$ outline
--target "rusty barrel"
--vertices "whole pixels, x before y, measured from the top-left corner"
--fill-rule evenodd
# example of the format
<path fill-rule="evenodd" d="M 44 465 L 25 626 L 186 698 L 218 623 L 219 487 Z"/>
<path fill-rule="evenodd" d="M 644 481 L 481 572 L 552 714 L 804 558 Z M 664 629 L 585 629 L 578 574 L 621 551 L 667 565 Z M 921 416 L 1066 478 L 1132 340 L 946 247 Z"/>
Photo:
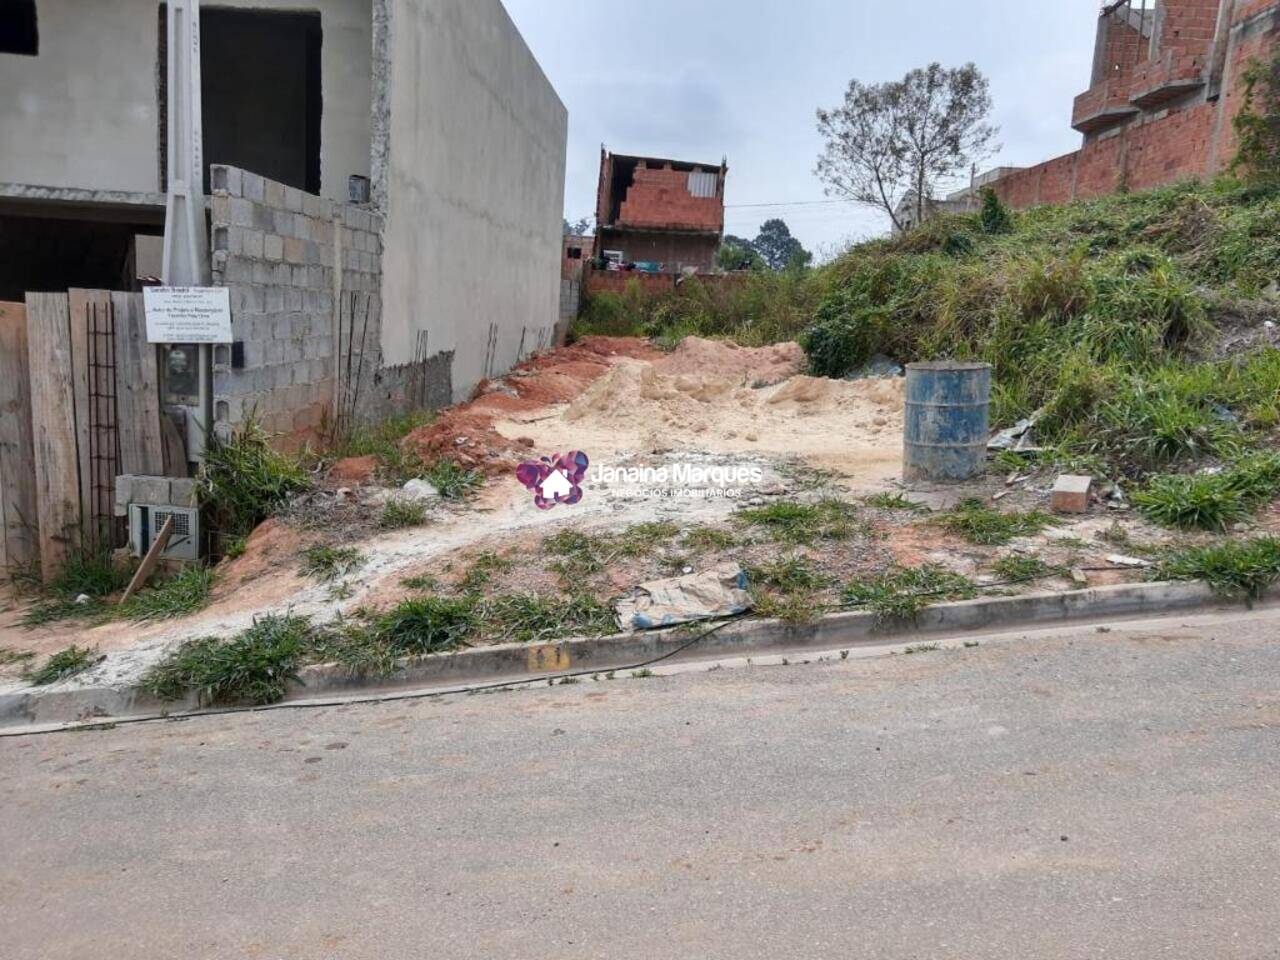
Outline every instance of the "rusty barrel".
<path fill-rule="evenodd" d="M 941 361 L 912 363 L 906 366 L 904 442 L 904 480 L 909 481 L 961 481 L 981 475 L 984 470 L 989 431 L 991 364 L 975 362 Z"/>

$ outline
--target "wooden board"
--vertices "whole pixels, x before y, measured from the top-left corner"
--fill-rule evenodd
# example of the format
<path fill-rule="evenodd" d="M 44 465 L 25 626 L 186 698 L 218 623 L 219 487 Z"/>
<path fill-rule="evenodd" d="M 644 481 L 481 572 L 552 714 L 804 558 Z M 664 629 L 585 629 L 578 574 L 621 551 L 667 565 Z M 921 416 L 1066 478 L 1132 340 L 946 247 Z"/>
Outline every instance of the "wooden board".
<path fill-rule="evenodd" d="M 72 381 L 72 348 L 67 294 L 27 293 L 26 303 L 35 479 L 38 525 L 38 543 L 42 574 L 46 582 L 53 581 L 62 570 L 68 551 L 79 546 L 81 511 L 74 387 Z"/>
<path fill-rule="evenodd" d="M 37 513 L 28 359 L 26 307 L 19 303 L 0 303 L 0 576 L 11 566 L 26 566 L 35 558 Z"/>
<path fill-rule="evenodd" d="M 164 441 L 161 429 L 161 408 L 156 347 L 146 341 L 142 294 L 113 293 L 111 297 L 115 319 L 117 406 L 121 474 L 159 476 L 165 473 Z"/>

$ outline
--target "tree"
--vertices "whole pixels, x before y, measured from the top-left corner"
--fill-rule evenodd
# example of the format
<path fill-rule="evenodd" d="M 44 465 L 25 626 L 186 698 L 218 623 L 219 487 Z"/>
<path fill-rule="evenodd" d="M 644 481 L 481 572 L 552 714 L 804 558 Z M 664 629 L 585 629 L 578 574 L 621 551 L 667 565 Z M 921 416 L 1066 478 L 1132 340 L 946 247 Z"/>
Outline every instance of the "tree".
<path fill-rule="evenodd" d="M 725 235 L 716 255 L 716 265 L 726 271 L 757 270 L 765 268 L 764 260 L 751 241 L 731 235 Z"/>
<path fill-rule="evenodd" d="M 565 218 L 563 221 L 563 232 L 565 236 L 583 236 L 591 234 L 592 224 L 592 218 L 584 217 L 572 223 Z"/>
<path fill-rule="evenodd" d="M 866 85 L 855 79 L 851 81 L 842 105 L 830 110 L 817 110 L 818 128 L 827 141 L 815 171 L 827 185 L 827 193 L 884 210 L 898 229 L 904 227 L 897 211 L 904 198 L 913 205 L 916 224 L 923 221 L 939 184 L 957 176 L 994 151 L 993 141 L 999 130 L 987 121 L 992 105 L 988 81 L 972 63 L 952 70 L 935 63 L 908 73 L 901 81 Z"/>
<path fill-rule="evenodd" d="M 770 269 L 777 271 L 788 269 L 802 269 L 811 261 L 812 255 L 805 251 L 800 241 L 793 236 L 783 220 L 777 218 L 764 221 L 752 246 Z"/>

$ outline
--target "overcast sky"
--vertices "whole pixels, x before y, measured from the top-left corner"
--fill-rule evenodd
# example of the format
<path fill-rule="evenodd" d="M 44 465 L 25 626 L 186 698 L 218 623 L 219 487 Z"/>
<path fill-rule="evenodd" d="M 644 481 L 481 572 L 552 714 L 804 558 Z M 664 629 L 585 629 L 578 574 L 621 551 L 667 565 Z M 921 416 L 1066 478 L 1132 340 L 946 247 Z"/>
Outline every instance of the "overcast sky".
<path fill-rule="evenodd" d="M 565 213 L 571 220 L 594 214 L 600 143 L 617 152 L 712 162 L 728 157 L 726 232 L 752 237 L 763 220 L 780 215 L 808 248 L 826 254 L 845 242 L 884 232 L 888 219 L 850 204 L 762 207 L 734 205 L 822 200 L 824 187 L 812 172 L 822 145 L 815 126 L 814 109 L 838 105 L 851 77 L 868 83 L 900 78 L 908 70 L 935 60 L 952 67 L 972 60 L 990 77 L 1002 152 L 986 166 L 1032 164 L 1075 149 L 1081 138 L 1069 127 L 1072 99 L 1088 87 L 1099 2 L 1095 0 L 652 0 L 641 3 L 593 0 L 504 0 L 509 12 L 570 112 Z"/>

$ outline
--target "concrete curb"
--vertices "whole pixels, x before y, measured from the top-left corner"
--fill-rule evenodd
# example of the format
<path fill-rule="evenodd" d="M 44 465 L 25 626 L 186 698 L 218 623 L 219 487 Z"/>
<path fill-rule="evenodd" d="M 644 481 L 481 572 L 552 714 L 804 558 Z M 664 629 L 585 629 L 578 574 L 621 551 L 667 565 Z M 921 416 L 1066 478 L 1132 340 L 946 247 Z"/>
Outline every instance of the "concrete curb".
<path fill-rule="evenodd" d="M 773 620 L 743 620 L 729 623 L 677 656 L 680 661 L 721 658 L 727 655 L 878 645 L 895 639 L 987 629 L 1182 610 L 1225 602 L 1202 582 L 1159 582 L 1098 587 L 1068 592 L 1049 592 L 939 604 L 923 610 L 916 624 L 879 624 L 874 613 L 850 612 L 827 615 L 811 623 L 795 625 Z M 301 683 L 292 685 L 286 700 L 301 700 L 323 695 L 412 687 L 443 686 L 581 671 L 602 673 L 635 665 L 676 651 L 693 636 L 686 629 L 675 629 L 588 639 L 570 639 L 535 645 L 511 644 L 467 650 L 406 661 L 391 676 L 365 677 L 335 664 L 311 665 L 300 670 Z M 178 715 L 200 709 L 194 697 L 172 702 L 158 702 L 134 686 L 77 687 L 65 684 L 0 695 L 0 726 L 55 723 L 162 713 Z"/>

